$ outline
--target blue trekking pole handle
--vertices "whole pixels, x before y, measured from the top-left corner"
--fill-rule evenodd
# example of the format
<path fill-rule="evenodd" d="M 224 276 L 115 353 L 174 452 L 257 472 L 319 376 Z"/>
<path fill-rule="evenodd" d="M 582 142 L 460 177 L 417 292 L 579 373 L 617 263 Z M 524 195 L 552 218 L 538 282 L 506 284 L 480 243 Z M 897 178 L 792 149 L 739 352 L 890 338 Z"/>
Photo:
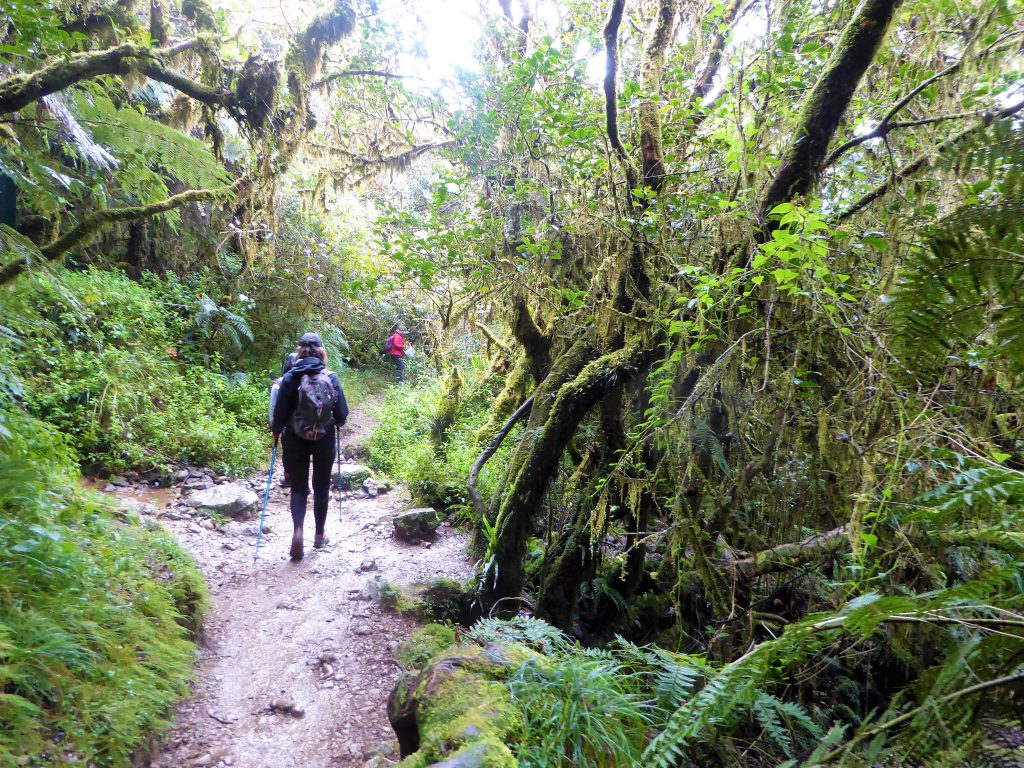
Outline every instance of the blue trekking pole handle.
<path fill-rule="evenodd" d="M 276 462 L 276 456 L 278 443 L 275 439 L 273 446 L 271 464 L 262 508 L 254 557 L 254 564 L 257 558 L 261 539 L 263 525 L 272 481 L 273 473 Z"/>

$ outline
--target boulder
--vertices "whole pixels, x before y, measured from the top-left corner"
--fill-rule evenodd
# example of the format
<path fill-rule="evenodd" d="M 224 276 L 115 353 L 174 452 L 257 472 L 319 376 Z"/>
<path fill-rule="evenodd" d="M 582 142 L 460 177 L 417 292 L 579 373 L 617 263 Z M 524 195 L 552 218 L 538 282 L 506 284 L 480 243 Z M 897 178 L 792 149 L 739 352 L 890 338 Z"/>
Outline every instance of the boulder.
<path fill-rule="evenodd" d="M 340 473 L 340 485 L 343 490 L 352 490 L 360 488 L 364 480 L 371 476 L 371 471 L 367 466 L 359 464 L 343 464 L 336 468 L 332 474 L 332 485 L 336 487 L 339 483 L 339 471 Z"/>
<path fill-rule="evenodd" d="M 250 519 L 260 503 L 258 497 L 253 491 L 234 483 L 226 483 L 195 492 L 188 498 L 188 505 L 203 512 L 218 514 L 242 520 Z"/>
<path fill-rule="evenodd" d="M 423 507 L 409 510 L 393 518 L 396 537 L 407 542 L 416 543 L 433 537 L 441 522 L 441 518 L 438 512 L 431 507 Z"/>
<path fill-rule="evenodd" d="M 421 672 L 407 672 L 399 678 L 388 700 L 388 716 L 399 742 L 404 766 L 446 766 L 452 768 L 512 768 L 518 765 L 506 743 L 522 731 L 522 719 L 503 681 L 532 653 L 520 647 L 491 644 L 484 648 L 477 646 L 461 646 L 439 655 Z"/>

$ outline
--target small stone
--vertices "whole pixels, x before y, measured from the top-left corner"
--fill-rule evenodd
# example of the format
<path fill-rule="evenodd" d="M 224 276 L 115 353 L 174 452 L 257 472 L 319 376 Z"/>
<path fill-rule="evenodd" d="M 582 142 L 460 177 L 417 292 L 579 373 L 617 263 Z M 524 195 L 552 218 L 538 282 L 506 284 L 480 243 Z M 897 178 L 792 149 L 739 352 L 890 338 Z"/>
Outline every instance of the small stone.
<path fill-rule="evenodd" d="M 377 576 L 367 582 L 360 594 L 360 598 L 364 600 L 379 603 L 381 598 L 382 590 L 381 576 Z"/>
<path fill-rule="evenodd" d="M 387 647 L 388 652 L 393 654 L 397 652 L 400 646 L 400 642 L 392 640 L 388 642 L 386 647 Z"/>
<path fill-rule="evenodd" d="M 222 549 L 229 551 L 235 551 L 238 547 L 238 543 L 228 541 L 222 544 Z"/>
<path fill-rule="evenodd" d="M 111 484 L 107 484 L 104 488 L 104 492 L 109 493 L 115 492 L 117 489 L 116 485 Z"/>
<path fill-rule="evenodd" d="M 430 541 L 423 541 L 421 545 L 422 545 L 423 548 L 427 549 L 431 548 L 432 544 Z"/>
<path fill-rule="evenodd" d="M 248 519 L 257 508 L 259 503 L 258 498 L 254 492 L 237 484 L 229 483 L 196 492 L 189 497 L 188 504 L 202 512 L 223 514 L 238 519 Z"/>
<path fill-rule="evenodd" d="M 204 529 L 209 530 L 214 530 L 216 527 L 215 523 L 209 518 L 203 518 L 200 522 L 200 524 Z"/>
<path fill-rule="evenodd" d="M 368 625 L 364 624 L 360 624 L 353 628 L 353 634 L 360 636 L 367 636 L 372 634 L 372 628 Z"/>
<path fill-rule="evenodd" d="M 296 718 L 300 718 L 304 717 L 305 711 L 297 706 L 294 702 L 286 699 L 276 699 L 271 702 L 269 706 L 270 711 L 288 715 Z"/>
<path fill-rule="evenodd" d="M 376 571 L 378 566 L 375 560 L 371 559 L 364 559 L 361 563 L 358 569 L 359 572 L 363 572 Z"/>
<path fill-rule="evenodd" d="M 186 480 L 190 475 L 189 470 L 179 470 L 174 475 L 176 480 L 180 482 Z"/>
<path fill-rule="evenodd" d="M 331 664 L 336 663 L 338 659 L 337 655 L 333 652 L 325 651 L 319 657 L 320 663 L 325 664 Z"/>
<path fill-rule="evenodd" d="M 362 756 L 363 752 L 363 746 L 357 743 L 350 743 L 347 747 L 348 753 L 353 756 Z"/>
<path fill-rule="evenodd" d="M 119 475 L 111 478 L 111 484 L 117 487 L 127 487 L 131 485 L 131 483 L 125 476 Z"/>

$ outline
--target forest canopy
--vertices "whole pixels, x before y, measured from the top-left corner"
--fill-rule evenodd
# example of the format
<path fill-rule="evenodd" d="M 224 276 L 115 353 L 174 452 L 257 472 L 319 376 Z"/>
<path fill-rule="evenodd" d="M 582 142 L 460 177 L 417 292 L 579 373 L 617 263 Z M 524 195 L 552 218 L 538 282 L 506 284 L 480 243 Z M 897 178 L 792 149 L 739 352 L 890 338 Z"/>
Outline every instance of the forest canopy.
<path fill-rule="evenodd" d="M 824 765 L 1003 764 L 1019 757 L 1024 607 L 1024 6 L 1014 0 L 532 0 L 470 3 L 448 31 L 475 58 L 440 80 L 418 22 L 438 7 L 339 0 L 268 22 L 252 9 L 197 0 L 100 0 L 85 4 L 12 0 L 0 10 L 0 395 L 4 411 L 58 426 L 81 466 L 99 473 L 203 461 L 241 472 L 262 459 L 260 386 L 304 327 L 317 325 L 333 355 L 355 368 L 373 368 L 388 330 L 403 322 L 419 350 L 417 386 L 389 393 L 390 413 L 370 445 L 374 461 L 473 531 L 480 567 L 465 596 L 476 616 L 530 612 L 579 644 L 613 655 L 615 674 L 660 695 L 657 716 L 638 713 L 619 737 L 624 763 L 587 753 L 595 765 Z M 90 368 L 92 354 L 152 385 L 143 398 L 107 398 L 110 382 Z M 195 401 L 214 427 L 159 439 L 189 419 L 185 391 L 202 393 Z M 542 757 L 520 745 L 522 765 L 571 765 L 569 754 Z M 564 645 L 552 665 L 595 664 Z M 521 744 L 544 742 L 534 722 Z"/>

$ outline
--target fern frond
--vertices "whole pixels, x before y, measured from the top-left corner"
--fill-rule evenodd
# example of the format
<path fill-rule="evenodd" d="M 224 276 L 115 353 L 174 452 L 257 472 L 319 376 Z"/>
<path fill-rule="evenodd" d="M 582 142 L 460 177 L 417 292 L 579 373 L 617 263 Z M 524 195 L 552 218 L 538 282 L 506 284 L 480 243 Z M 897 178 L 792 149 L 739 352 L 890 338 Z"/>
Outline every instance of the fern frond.
<path fill-rule="evenodd" d="M 954 171 L 965 178 L 984 172 L 987 178 L 971 186 L 968 202 L 937 224 L 925 248 L 913 254 L 902 276 L 894 307 L 897 347 L 905 361 L 922 372 L 938 373 L 950 357 L 1005 360 L 1013 374 L 1024 374 L 1024 253 L 1021 248 L 1024 232 L 1024 126 L 1013 120 L 996 124 L 980 140 L 964 148 L 951 162 Z"/>

